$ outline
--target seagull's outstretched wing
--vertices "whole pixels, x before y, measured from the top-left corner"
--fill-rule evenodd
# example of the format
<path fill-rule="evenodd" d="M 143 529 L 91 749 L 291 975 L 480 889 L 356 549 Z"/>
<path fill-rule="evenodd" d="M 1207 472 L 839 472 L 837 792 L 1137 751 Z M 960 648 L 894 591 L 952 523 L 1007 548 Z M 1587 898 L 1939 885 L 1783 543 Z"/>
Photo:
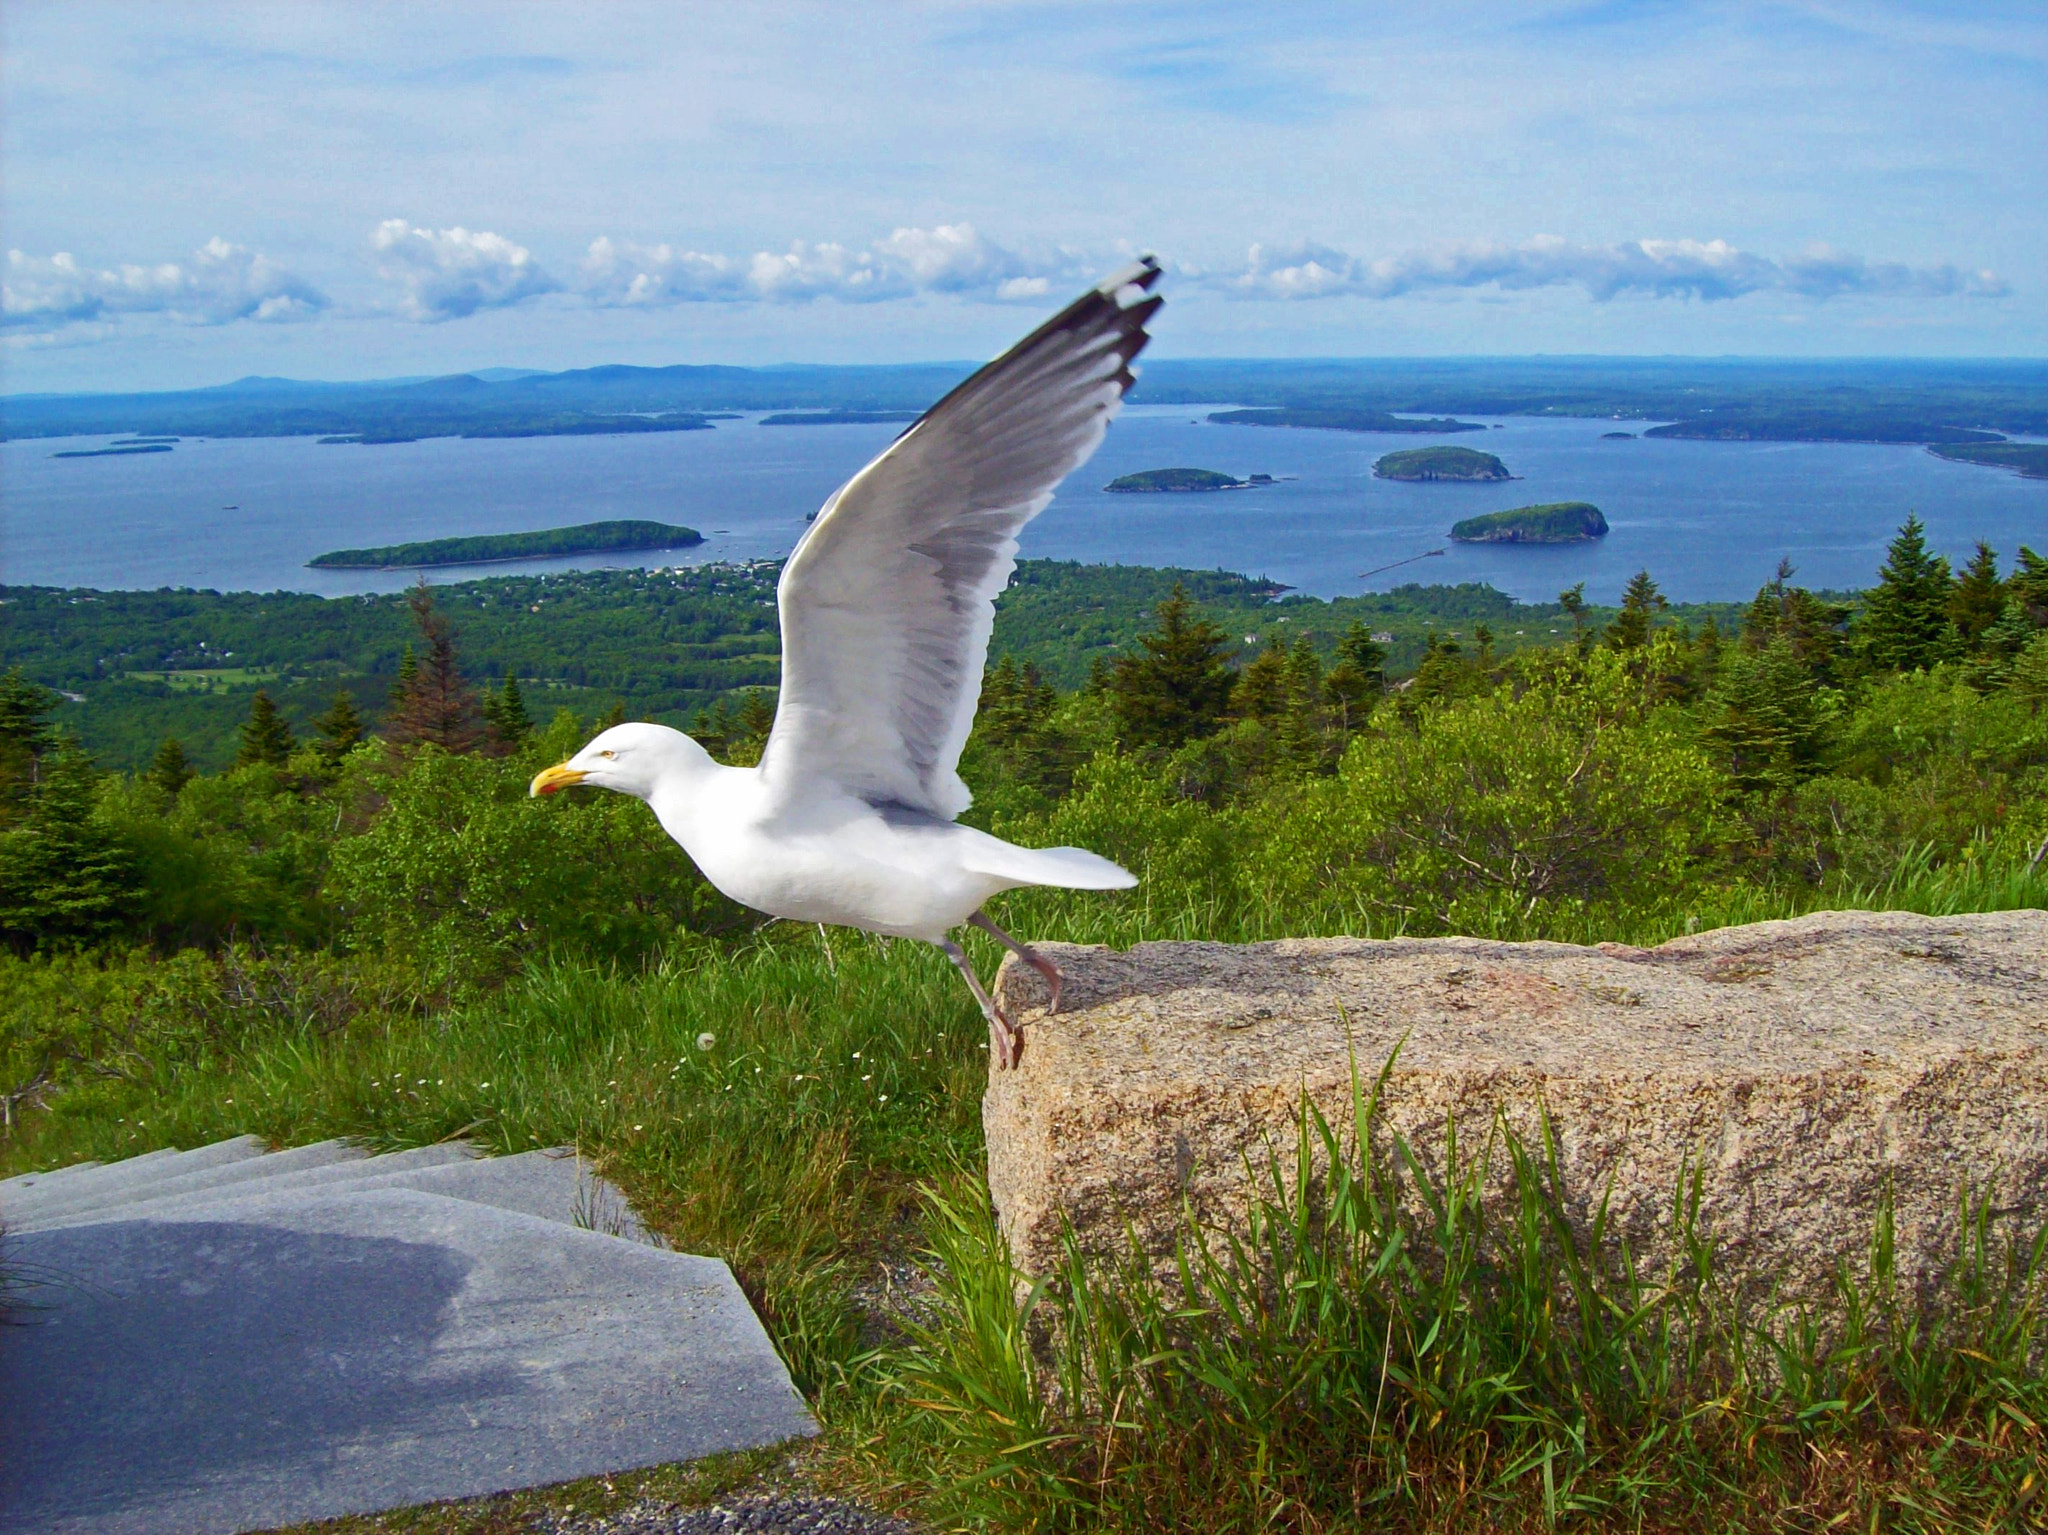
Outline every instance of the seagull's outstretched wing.
<path fill-rule="evenodd" d="M 1128 365 L 1148 342 L 1145 324 L 1163 300 L 1147 294 L 1161 270 L 1149 256 L 1109 279 L 956 388 L 830 498 L 784 568 L 778 592 L 783 644 L 782 682 L 777 715 L 759 770 L 777 796 L 799 796 L 810 783 L 829 781 L 879 803 L 891 802 L 951 819 L 972 798 L 955 770 L 976 710 L 996 598 L 1014 570 L 1018 531 L 1047 505 L 1058 482 L 1093 454 L 1133 378 Z"/>

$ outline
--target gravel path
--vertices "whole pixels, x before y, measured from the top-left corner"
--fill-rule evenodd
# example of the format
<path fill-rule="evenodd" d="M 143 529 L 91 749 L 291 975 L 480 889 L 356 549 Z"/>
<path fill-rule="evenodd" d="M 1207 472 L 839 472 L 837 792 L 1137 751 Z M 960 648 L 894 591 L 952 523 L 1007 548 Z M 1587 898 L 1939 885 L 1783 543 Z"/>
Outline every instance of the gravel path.
<path fill-rule="evenodd" d="M 839 1499 L 795 1493 L 740 1496 L 706 1506 L 687 1508 L 656 1502 L 643 1502 L 606 1516 L 579 1520 L 557 1516 L 536 1528 L 545 1535 L 886 1535 L 920 1535 L 916 1526 Z"/>

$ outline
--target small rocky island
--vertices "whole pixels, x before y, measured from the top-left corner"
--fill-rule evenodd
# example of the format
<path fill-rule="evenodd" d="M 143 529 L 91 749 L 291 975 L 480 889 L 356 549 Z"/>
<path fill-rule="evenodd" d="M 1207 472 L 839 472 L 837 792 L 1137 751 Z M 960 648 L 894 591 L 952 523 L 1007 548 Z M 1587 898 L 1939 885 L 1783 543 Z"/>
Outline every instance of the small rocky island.
<path fill-rule="evenodd" d="M 1261 487 L 1275 482 L 1270 474 L 1254 474 L 1243 480 L 1219 471 L 1193 468 L 1176 467 L 1143 471 L 1119 477 L 1102 488 L 1111 493 L 1170 493 L 1213 492 Z"/>
<path fill-rule="evenodd" d="M 1636 433 L 1618 430 L 1601 433 L 1601 440 L 1636 440 Z"/>
<path fill-rule="evenodd" d="M 1598 507 L 1582 501 L 1532 505 L 1457 521 L 1450 533 L 1451 540 L 1463 543 L 1506 543 L 1565 544 L 1589 541 L 1605 536 L 1610 529 Z"/>
<path fill-rule="evenodd" d="M 326 569 L 389 569 L 478 564 L 612 552 L 681 548 L 703 543 L 703 536 L 692 528 L 649 521 L 609 521 L 551 530 L 443 539 L 372 548 L 331 551 L 307 561 L 308 567 Z"/>
<path fill-rule="evenodd" d="M 1513 478 L 1501 460 L 1490 453 L 1457 446 L 1440 446 L 1390 452 L 1376 461 L 1373 472 L 1376 478 L 1406 481 L 1447 481 L 1470 482 L 1505 481 Z"/>

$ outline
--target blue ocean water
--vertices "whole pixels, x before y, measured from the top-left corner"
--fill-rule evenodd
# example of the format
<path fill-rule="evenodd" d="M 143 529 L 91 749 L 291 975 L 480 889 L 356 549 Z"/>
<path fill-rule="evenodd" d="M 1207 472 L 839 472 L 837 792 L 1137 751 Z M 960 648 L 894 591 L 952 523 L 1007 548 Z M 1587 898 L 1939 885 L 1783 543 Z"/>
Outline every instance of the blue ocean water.
<path fill-rule="evenodd" d="M 1371 478 L 1379 455 L 1439 438 L 1209 425 L 1206 407 L 1133 406 L 1023 539 L 1025 557 L 1240 570 L 1326 597 L 1419 582 L 1486 581 L 1521 599 L 1545 599 L 1581 580 L 1594 600 L 1613 602 L 1633 572 L 1647 568 L 1675 600 L 1744 600 L 1788 557 L 1805 585 L 1840 588 L 1869 585 L 1897 524 L 1917 511 L 1937 549 L 1959 560 L 1982 538 L 2008 563 L 2021 542 L 2048 553 L 2048 482 L 1936 458 L 1915 446 L 1603 439 L 1640 423 L 1515 417 L 1448 439 L 1499 454 L 1518 479 L 1490 485 L 1403 484 Z M 337 594 L 404 587 L 411 574 L 307 570 L 305 560 L 326 550 L 632 517 L 683 523 L 708 535 L 692 550 L 435 570 L 437 582 L 505 571 L 752 559 L 786 554 L 821 501 L 901 430 L 891 424 L 762 428 L 753 415 L 701 432 L 321 446 L 310 439 L 187 439 L 168 454 L 60 460 L 50 455 L 109 439 L 31 440 L 0 443 L 0 581 L 107 588 L 287 589 Z M 1469 515 L 1552 500 L 1590 500 L 1604 511 L 1612 532 L 1596 544 L 1550 547 L 1451 545 L 1449 525 Z M 1099 487 L 1123 473 L 1175 465 L 1285 477 L 1269 488 L 1207 495 L 1107 495 Z M 1361 579 L 1361 573 L 1443 549 L 1445 553 Z"/>

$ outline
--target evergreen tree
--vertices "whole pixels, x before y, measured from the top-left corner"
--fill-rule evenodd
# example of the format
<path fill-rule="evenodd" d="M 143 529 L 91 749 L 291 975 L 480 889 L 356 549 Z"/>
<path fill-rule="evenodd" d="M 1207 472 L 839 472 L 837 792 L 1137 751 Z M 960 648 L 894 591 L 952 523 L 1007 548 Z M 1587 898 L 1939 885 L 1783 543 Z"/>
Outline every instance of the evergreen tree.
<path fill-rule="evenodd" d="M 485 696 L 482 707 L 493 744 L 502 751 L 514 750 L 532 734 L 533 724 L 525 706 L 515 675 L 508 670 L 498 693 Z"/>
<path fill-rule="evenodd" d="M 605 712 L 593 721 L 593 733 L 599 733 L 626 722 L 626 709 L 623 699 L 615 699 Z"/>
<path fill-rule="evenodd" d="M 1138 639 L 1142 654 L 1119 657 L 1111 672 L 1109 686 L 1112 709 L 1128 744 L 1172 748 L 1214 733 L 1228 711 L 1234 676 L 1227 663 L 1228 637 L 1217 625 L 1198 614 L 1182 586 L 1178 583 L 1156 609 L 1158 628 Z"/>
<path fill-rule="evenodd" d="M 1781 559 L 1773 579 L 1765 584 L 1745 612 L 1741 636 L 1744 649 L 1755 654 L 1781 639 L 1811 678 L 1822 685 L 1833 681 L 1847 640 L 1850 609 L 1843 605 L 1827 602 L 1791 582 L 1796 569 L 1788 559 Z"/>
<path fill-rule="evenodd" d="M 150 767 L 143 777 L 174 798 L 196 774 L 180 742 L 174 737 L 166 736 L 158 748 Z"/>
<path fill-rule="evenodd" d="M 1979 541 L 1972 559 L 1958 578 L 1949 598 L 1949 616 L 1965 646 L 1974 650 L 1984 633 L 1999 620 L 2006 600 L 2005 584 L 1998 574 L 1996 554 L 1987 543 Z"/>
<path fill-rule="evenodd" d="M 1325 701 L 1336 713 L 1339 729 L 1348 731 L 1364 724 L 1385 688 L 1385 651 L 1362 622 L 1354 622 L 1336 644 L 1337 660 L 1323 681 Z"/>
<path fill-rule="evenodd" d="M 54 743 L 44 756 L 25 820 L 0 835 L 0 941 L 19 952 L 80 947 L 109 938 L 122 929 L 135 912 L 139 897 L 138 871 L 131 852 L 93 818 L 99 778 L 87 756 L 72 742 Z"/>
<path fill-rule="evenodd" d="M 2020 603 L 2024 617 L 2035 629 L 2048 628 L 2048 558 L 2037 554 L 2030 547 L 2021 546 L 2013 573 L 2008 582 L 2009 594 Z"/>
<path fill-rule="evenodd" d="M 396 676 L 388 692 L 390 707 L 394 714 L 401 710 L 417 685 L 418 673 L 418 660 L 412 643 L 408 641 L 404 646 Z"/>
<path fill-rule="evenodd" d="M 387 738 L 397 745 L 432 744 L 452 753 L 472 751 L 481 737 L 477 699 L 459 672 L 452 627 L 436 607 L 424 579 L 410 593 L 409 604 L 425 653 L 413 658 L 409 677 L 404 662 L 394 692 L 394 708 L 386 730 Z"/>
<path fill-rule="evenodd" d="M 1238 671 L 1231 693 L 1230 712 L 1235 718 L 1266 723 L 1275 722 L 1286 708 L 1288 699 L 1288 650 L 1278 640 L 1270 640 L 1253 660 Z"/>
<path fill-rule="evenodd" d="M 1882 670 L 1909 671 L 1933 666 L 1953 653 L 1955 632 L 1948 616 L 1952 579 L 1946 559 L 1931 554 L 1926 548 L 1923 525 L 1911 514 L 1891 544 L 1876 587 L 1868 593 L 1856 630 L 1869 664 Z"/>
<path fill-rule="evenodd" d="M 0 676 L 0 826 L 24 812 L 37 779 L 38 762 L 54 742 L 46 718 L 58 702 L 57 694 L 25 678 L 18 666 Z"/>
<path fill-rule="evenodd" d="M 312 722 L 320 737 L 318 749 L 330 766 L 336 764 L 360 743 L 365 734 L 364 725 L 352 694 L 347 689 L 340 689 L 327 710 Z"/>
<path fill-rule="evenodd" d="M 1475 625 L 1473 638 L 1478 649 L 1475 658 L 1475 664 L 1480 673 L 1491 673 L 1494 665 L 1494 636 L 1489 625 L 1481 621 Z"/>
<path fill-rule="evenodd" d="M 1646 570 L 1640 570 L 1629 581 L 1624 592 L 1620 611 L 1605 631 L 1605 642 L 1610 648 L 1623 651 L 1637 650 L 1647 646 L 1655 614 L 1668 608 L 1668 603 Z"/>
<path fill-rule="evenodd" d="M 1582 655 L 1589 647 L 1590 642 L 1586 627 L 1588 616 L 1588 608 L 1584 596 L 1584 581 L 1558 593 L 1558 604 L 1571 619 L 1577 648 Z"/>
<path fill-rule="evenodd" d="M 743 696 L 737 716 L 738 740 L 735 745 L 736 756 L 744 756 L 749 763 L 759 762 L 773 727 L 776 712 L 773 693 L 768 689 L 752 688 Z"/>
<path fill-rule="evenodd" d="M 291 729 L 265 690 L 258 690 L 252 701 L 250 715 L 240 728 L 240 745 L 234 765 L 239 767 L 259 762 L 281 767 L 288 761 L 295 744 Z"/>
<path fill-rule="evenodd" d="M 1322 706 L 1323 668 L 1309 636 L 1301 635 L 1287 652 L 1282 678 L 1285 703 L 1275 727 L 1280 758 L 1298 771 L 1320 768 L 1326 755 L 1325 721 Z"/>
<path fill-rule="evenodd" d="M 1786 641 L 1778 638 L 1757 652 L 1738 651 L 1725 660 L 1706 732 L 1708 739 L 1722 747 L 1731 774 L 1740 788 L 1750 792 L 1787 791 L 1816 770 L 1819 758 L 1821 717 L 1817 708 L 1814 683 Z"/>

